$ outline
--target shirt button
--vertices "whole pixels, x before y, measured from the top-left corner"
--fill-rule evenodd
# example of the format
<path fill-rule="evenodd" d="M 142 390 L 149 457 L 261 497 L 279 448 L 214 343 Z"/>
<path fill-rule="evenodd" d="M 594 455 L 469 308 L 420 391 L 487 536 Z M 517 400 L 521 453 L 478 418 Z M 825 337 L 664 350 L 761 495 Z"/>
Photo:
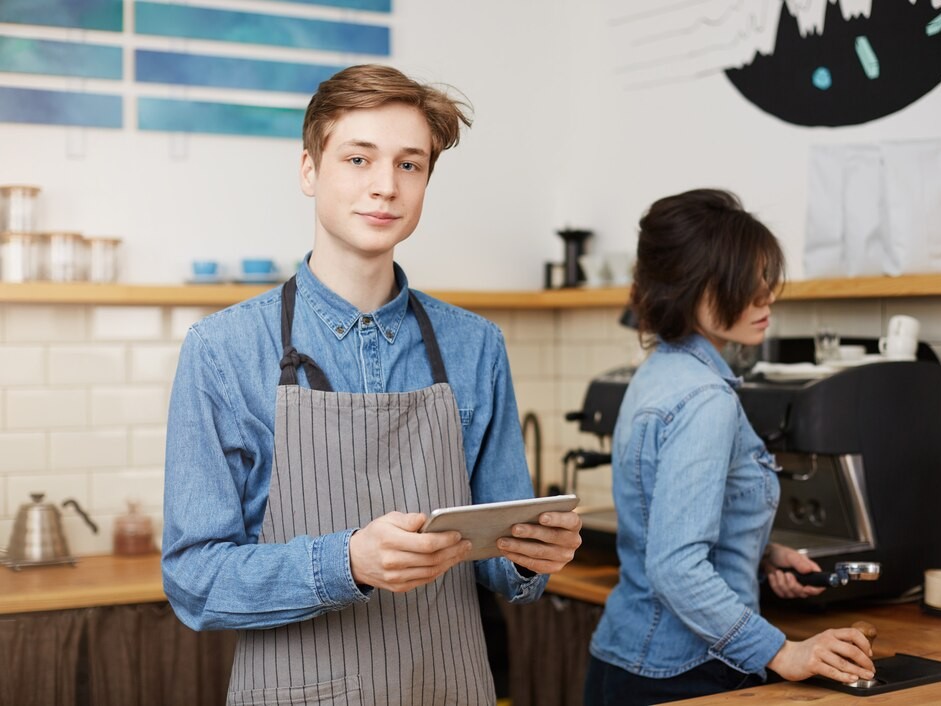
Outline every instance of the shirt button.
<path fill-rule="evenodd" d="M 335 329 L 336 333 L 341 334 L 343 334 L 345 329 L 342 325 L 338 325 Z"/>
<path fill-rule="evenodd" d="M 371 325 L 372 321 L 371 317 L 367 316 L 363 316 L 362 318 L 362 322 L 363 326 L 367 326 Z"/>
<path fill-rule="evenodd" d="M 387 330 L 385 333 L 387 339 L 392 340 L 393 336 L 393 331 L 391 330 Z"/>

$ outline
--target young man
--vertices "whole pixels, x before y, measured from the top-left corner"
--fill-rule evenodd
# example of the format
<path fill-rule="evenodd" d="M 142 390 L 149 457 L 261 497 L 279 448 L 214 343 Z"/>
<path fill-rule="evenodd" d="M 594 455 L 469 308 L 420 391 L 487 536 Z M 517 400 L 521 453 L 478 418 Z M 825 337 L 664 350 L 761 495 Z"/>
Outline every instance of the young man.
<path fill-rule="evenodd" d="M 316 199 L 315 241 L 308 260 L 285 286 L 213 315 L 193 326 L 184 342 L 170 406 L 167 450 L 163 571 L 166 592 L 180 620 L 195 629 L 234 628 L 241 630 L 229 690 L 229 703 L 493 704 L 494 698 L 475 591 L 475 580 L 517 603 L 539 598 L 548 574 L 563 568 L 579 544 L 580 521 L 576 513 L 543 513 L 539 525 L 518 525 L 513 537 L 500 540 L 503 557 L 462 563 L 471 546 L 455 532 L 419 534 L 427 513 L 437 507 L 522 498 L 532 494 L 503 339 L 496 325 L 409 288 L 404 272 L 393 262 L 393 251 L 417 226 L 428 181 L 438 155 L 458 142 L 461 122 L 470 125 L 460 103 L 385 66 L 354 66 L 321 83 L 306 112 L 300 174 L 302 192 Z"/>

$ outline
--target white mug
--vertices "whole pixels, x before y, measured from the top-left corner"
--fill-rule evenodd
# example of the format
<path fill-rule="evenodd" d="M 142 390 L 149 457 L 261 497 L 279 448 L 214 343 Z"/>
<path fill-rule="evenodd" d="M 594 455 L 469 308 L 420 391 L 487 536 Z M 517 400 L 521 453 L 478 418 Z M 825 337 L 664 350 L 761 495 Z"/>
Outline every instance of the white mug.
<path fill-rule="evenodd" d="M 887 335 L 879 339 L 879 349 L 880 353 L 890 359 L 907 360 L 914 360 L 916 355 L 920 325 L 919 321 L 914 317 L 903 315 L 895 315 L 889 321 Z"/>

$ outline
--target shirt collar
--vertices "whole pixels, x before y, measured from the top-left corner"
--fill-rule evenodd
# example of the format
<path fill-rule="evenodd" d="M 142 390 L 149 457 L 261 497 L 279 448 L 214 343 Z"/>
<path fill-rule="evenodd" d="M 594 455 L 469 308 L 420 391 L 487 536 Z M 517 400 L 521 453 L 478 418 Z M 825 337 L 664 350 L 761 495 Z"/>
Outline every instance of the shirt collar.
<path fill-rule="evenodd" d="M 667 352 L 671 351 L 684 352 L 690 354 L 706 365 L 727 382 L 732 388 L 738 388 L 743 382 L 741 377 L 735 376 L 729 365 L 714 346 L 704 337 L 696 332 L 676 342 L 670 343 L 660 340 L 657 348 Z"/>
<path fill-rule="evenodd" d="M 338 340 L 342 340 L 361 321 L 370 319 L 375 322 L 382 338 L 389 343 L 393 343 L 407 312 L 409 293 L 407 276 L 397 263 L 393 263 L 395 281 L 399 291 L 394 298 L 373 312 L 361 312 L 353 305 L 327 287 L 311 271 L 308 264 L 311 253 L 309 251 L 302 261 L 297 273 L 298 292 L 335 336 Z"/>

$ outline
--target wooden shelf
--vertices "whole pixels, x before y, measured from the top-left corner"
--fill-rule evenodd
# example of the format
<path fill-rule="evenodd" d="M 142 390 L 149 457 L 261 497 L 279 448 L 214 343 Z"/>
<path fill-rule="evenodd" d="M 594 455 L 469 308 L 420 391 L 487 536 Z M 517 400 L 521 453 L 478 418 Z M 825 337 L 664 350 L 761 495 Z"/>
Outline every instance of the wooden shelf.
<path fill-rule="evenodd" d="M 0 283 L 0 303 L 121 305 L 225 307 L 267 291 L 272 285 L 210 284 L 202 285 L 163 285 L 30 282 L 26 283 Z M 625 306 L 630 292 L 627 286 L 589 289 L 474 291 L 429 290 L 428 293 L 450 303 L 469 309 L 547 309 L 612 308 Z M 787 283 L 780 299 L 788 301 L 832 300 L 876 298 L 941 296 L 941 273 L 892 277 L 869 277 L 796 281 Z"/>

